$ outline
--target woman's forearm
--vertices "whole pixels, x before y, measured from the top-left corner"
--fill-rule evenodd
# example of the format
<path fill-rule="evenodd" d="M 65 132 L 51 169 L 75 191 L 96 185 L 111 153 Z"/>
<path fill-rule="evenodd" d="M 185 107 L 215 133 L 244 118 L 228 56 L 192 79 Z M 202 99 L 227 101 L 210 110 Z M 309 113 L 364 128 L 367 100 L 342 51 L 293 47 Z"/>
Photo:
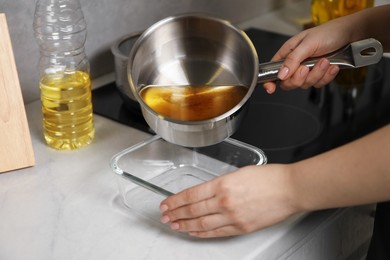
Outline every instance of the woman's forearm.
<path fill-rule="evenodd" d="M 292 164 L 291 183 L 296 195 L 296 200 L 302 210 L 308 211 L 326 208 L 332 208 L 379 202 L 380 201 L 390 200 L 390 124 L 360 139 L 330 151 L 306 160 Z"/>
<path fill-rule="evenodd" d="M 387 31 L 387 29 L 390 24 L 390 3 L 389 5 L 385 5 L 367 9 L 357 13 L 344 17 L 339 18 L 342 23 L 347 23 L 350 28 L 349 31 L 351 34 L 351 41 L 355 41 L 360 40 L 366 38 L 374 38 L 378 40 L 382 43 L 385 52 L 390 52 L 390 35 Z"/>

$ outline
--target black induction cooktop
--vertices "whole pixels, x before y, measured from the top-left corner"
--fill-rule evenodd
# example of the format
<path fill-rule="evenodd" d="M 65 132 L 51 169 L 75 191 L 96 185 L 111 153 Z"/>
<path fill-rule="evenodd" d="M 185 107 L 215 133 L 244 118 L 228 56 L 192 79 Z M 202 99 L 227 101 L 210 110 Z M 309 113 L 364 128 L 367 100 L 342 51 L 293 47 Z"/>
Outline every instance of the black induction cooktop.
<path fill-rule="evenodd" d="M 390 121 L 390 101 L 390 86 L 389 77 L 385 72 L 390 70 L 390 59 L 384 58 L 378 64 L 369 66 L 365 84 L 357 88 L 346 88 L 339 86 L 334 82 L 321 89 L 311 88 L 307 90 L 300 89 L 287 91 L 279 89 L 272 95 L 267 94 L 260 84 L 254 91 L 249 101 L 249 110 L 242 124 L 232 137 L 260 148 L 265 152 L 270 163 L 287 163 L 301 160 L 351 141 L 384 125 Z M 146 132 L 153 133 L 144 120 L 137 102 L 123 99 L 114 82 L 93 91 L 93 104 L 95 113 Z M 288 36 L 250 28 L 246 32 L 252 41 L 258 53 L 260 62 L 265 62 L 269 61 L 282 44 L 287 40 Z"/>

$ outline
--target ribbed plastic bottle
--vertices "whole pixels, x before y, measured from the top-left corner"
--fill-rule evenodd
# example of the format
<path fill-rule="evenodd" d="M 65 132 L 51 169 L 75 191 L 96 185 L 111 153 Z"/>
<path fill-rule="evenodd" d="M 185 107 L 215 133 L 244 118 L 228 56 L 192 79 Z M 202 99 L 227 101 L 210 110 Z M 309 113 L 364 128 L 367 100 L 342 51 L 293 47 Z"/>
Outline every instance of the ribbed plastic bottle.
<path fill-rule="evenodd" d="M 82 147 L 91 143 L 95 133 L 93 119 L 90 73 L 90 67 L 85 52 L 84 44 L 86 40 L 87 28 L 79 0 L 37 0 L 36 5 L 33 26 L 35 36 L 40 47 L 39 73 L 43 119 L 43 131 L 46 142 L 50 147 L 60 150 L 72 150 Z"/>

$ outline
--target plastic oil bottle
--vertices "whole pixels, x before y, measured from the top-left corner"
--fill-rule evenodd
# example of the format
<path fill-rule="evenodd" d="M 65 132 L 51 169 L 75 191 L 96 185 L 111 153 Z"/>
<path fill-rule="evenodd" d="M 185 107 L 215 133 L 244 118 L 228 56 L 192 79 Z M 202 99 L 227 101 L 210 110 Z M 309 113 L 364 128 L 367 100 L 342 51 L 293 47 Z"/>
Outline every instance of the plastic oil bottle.
<path fill-rule="evenodd" d="M 46 143 L 51 147 L 60 150 L 70 150 L 82 147 L 91 143 L 94 137 L 94 129 L 91 93 L 90 68 L 85 52 L 84 46 L 86 39 L 86 24 L 79 0 L 37 0 L 33 26 L 35 36 L 40 47 L 39 72 L 43 121 L 43 132 Z"/>

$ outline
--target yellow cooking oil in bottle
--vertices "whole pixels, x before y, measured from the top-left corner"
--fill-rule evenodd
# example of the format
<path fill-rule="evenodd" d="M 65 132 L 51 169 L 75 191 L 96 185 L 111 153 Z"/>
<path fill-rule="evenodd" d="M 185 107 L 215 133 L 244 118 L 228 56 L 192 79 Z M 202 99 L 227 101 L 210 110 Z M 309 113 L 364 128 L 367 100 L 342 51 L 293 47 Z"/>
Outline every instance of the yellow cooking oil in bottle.
<path fill-rule="evenodd" d="M 86 55 L 84 46 L 87 34 L 86 29 L 86 24 L 79 0 L 37 0 L 35 9 L 33 27 L 35 36 L 40 48 L 39 73 L 39 80 L 43 120 L 43 135 L 48 146 L 60 150 L 73 150 L 91 144 L 95 133 L 93 119 L 93 114 L 91 92 L 90 65 Z"/>
<path fill-rule="evenodd" d="M 88 73 L 81 71 L 74 71 L 72 72 L 48 74 L 42 77 L 40 81 L 41 96 L 43 119 L 44 138 L 49 146 L 60 150 L 70 150 L 85 146 L 91 143 L 94 137 L 93 111 L 91 97 L 91 81 Z"/>
<path fill-rule="evenodd" d="M 311 7 L 311 12 L 312 18 L 314 25 L 318 25 L 339 17 L 348 15 L 374 6 L 374 0 L 312 0 Z"/>

